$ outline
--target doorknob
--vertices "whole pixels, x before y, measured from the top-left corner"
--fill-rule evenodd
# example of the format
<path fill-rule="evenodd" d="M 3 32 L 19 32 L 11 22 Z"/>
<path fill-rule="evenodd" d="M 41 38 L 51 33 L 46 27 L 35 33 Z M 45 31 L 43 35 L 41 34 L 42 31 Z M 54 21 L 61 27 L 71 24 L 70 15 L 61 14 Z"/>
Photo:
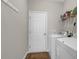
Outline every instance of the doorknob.
<path fill-rule="evenodd" d="M 43 34 L 46 35 L 46 33 Z"/>

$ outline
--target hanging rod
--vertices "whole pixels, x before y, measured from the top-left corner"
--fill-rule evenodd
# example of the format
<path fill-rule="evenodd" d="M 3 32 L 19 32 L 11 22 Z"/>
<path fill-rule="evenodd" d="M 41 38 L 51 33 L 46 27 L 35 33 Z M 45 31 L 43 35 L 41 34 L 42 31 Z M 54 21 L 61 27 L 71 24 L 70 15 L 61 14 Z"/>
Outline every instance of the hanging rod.
<path fill-rule="evenodd" d="M 7 1 L 9 0 L 1 0 L 1 1 L 14 11 L 18 13 L 20 11 L 11 3 Z"/>

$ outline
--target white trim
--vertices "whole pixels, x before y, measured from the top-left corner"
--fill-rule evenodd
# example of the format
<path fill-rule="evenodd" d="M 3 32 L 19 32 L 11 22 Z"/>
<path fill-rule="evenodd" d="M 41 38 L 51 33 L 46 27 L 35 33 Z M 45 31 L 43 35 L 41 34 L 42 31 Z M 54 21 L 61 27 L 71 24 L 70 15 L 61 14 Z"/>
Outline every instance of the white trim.
<path fill-rule="evenodd" d="M 7 1 L 9 0 L 1 0 L 1 1 L 13 10 L 18 13 L 20 11 L 11 3 Z"/>
<path fill-rule="evenodd" d="M 27 51 L 24 55 L 23 59 L 25 59 L 27 55 Z"/>

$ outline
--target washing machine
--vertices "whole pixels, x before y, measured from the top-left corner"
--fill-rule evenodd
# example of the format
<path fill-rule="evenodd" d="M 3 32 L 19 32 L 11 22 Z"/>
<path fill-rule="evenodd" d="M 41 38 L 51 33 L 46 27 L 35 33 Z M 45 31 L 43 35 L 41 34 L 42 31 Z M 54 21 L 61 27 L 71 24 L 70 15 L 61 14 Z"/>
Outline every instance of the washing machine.
<path fill-rule="evenodd" d="M 57 34 L 53 33 L 55 34 L 50 34 L 48 37 L 48 48 L 51 59 L 56 59 L 55 52 L 56 48 L 55 45 L 56 47 L 55 42 L 58 37 L 59 38 L 63 37 L 65 36 L 61 34 Z"/>

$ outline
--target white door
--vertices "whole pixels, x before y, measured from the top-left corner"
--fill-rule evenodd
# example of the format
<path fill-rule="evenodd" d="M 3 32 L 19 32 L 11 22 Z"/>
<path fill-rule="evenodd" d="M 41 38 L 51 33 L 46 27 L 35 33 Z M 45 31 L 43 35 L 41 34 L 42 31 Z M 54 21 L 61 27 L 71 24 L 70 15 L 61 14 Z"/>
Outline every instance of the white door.
<path fill-rule="evenodd" d="M 33 11 L 29 12 L 29 51 L 36 51 L 34 52 L 38 51 L 36 52 L 41 51 L 46 51 L 47 49 L 47 12 L 46 12 Z"/>

